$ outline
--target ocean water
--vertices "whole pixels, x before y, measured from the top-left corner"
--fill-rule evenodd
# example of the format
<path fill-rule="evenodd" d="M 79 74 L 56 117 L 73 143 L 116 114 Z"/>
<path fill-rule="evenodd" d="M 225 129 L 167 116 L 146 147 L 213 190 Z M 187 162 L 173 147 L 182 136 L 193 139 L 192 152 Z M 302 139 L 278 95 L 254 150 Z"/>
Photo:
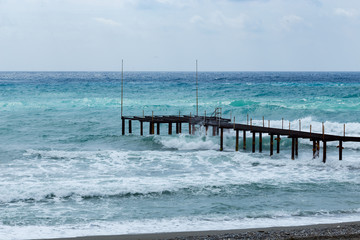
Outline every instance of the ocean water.
<path fill-rule="evenodd" d="M 327 163 L 323 165 L 321 151 L 320 158 L 312 159 L 312 146 L 310 140 L 299 140 L 299 158 L 291 160 L 290 153 L 291 142 L 283 136 L 280 154 L 269 157 L 269 136 L 263 136 L 263 152 L 251 153 L 251 139 L 248 133 L 248 150 L 235 152 L 235 136 L 233 131 L 225 132 L 224 152 L 219 151 L 219 137 L 204 133 L 204 129 L 197 129 L 196 135 L 188 135 L 187 126 L 183 124 L 183 134 L 167 136 L 167 126 L 161 125 L 161 135 L 148 136 L 148 125 L 144 124 L 144 136 L 140 136 L 138 122 L 133 122 L 133 134 L 121 136 L 120 88 L 121 72 L 0 72 L 0 239 L 20 239 L 179 231 L 206 230 L 296 225 L 360 220 L 360 143 L 344 143 L 343 161 L 338 160 L 337 142 L 328 143 Z M 300 119 L 302 130 L 319 132 L 324 121 L 326 133 L 342 135 L 346 123 L 346 136 L 360 136 L 360 72 L 199 72 L 199 113 L 210 115 L 217 106 L 222 108 L 223 117 L 235 117 L 237 123 L 245 123 L 248 114 L 255 125 L 262 125 L 262 117 L 274 127 L 281 127 L 283 118 L 285 128 L 298 129 Z M 195 114 L 195 72 L 124 72 L 124 115 L 164 115 Z"/>

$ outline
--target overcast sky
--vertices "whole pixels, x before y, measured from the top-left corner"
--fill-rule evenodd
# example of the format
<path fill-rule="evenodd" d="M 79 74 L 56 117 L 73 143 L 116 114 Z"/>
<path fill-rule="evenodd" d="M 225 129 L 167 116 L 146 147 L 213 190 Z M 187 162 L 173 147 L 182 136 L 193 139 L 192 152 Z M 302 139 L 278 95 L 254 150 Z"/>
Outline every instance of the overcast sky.
<path fill-rule="evenodd" d="M 71 71 L 121 71 L 121 59 L 124 59 L 126 71 L 193 71 L 195 67 L 195 60 L 199 59 L 199 71 L 360 71 L 360 0 L 0 0 L 0 71 L 22 70 Z"/>

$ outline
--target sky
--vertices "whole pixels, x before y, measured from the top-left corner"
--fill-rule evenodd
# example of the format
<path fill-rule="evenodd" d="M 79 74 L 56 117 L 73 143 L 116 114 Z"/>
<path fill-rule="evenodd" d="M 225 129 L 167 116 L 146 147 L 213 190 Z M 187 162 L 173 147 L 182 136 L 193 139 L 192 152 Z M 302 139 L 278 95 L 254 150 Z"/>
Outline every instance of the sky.
<path fill-rule="evenodd" d="M 121 71 L 121 60 L 124 59 L 124 71 L 195 71 L 195 60 L 198 60 L 199 71 L 360 71 L 360 0 L 0 0 L 0 71 Z"/>

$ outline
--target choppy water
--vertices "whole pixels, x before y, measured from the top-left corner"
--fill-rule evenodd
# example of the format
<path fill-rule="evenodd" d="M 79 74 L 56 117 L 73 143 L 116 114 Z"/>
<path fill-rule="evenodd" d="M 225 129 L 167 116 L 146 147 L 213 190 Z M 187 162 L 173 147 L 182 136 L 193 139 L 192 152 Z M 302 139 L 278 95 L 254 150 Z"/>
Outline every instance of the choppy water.
<path fill-rule="evenodd" d="M 1 72 L 0 80 L 0 239 L 16 239 L 114 234 L 222 229 L 292 225 L 360 220 L 360 144 L 345 142 L 344 161 L 338 161 L 337 143 L 329 143 L 327 163 L 323 165 L 322 158 L 312 159 L 312 144 L 307 140 L 300 140 L 299 157 L 294 161 L 290 160 L 290 141 L 284 137 L 281 146 L 281 153 L 269 158 L 269 138 L 265 135 L 263 153 L 253 154 L 249 151 L 234 152 L 235 137 L 233 132 L 226 132 L 225 152 L 218 152 L 220 138 L 206 135 L 200 129 L 194 137 L 186 134 L 167 136 L 167 125 L 162 127 L 160 136 L 139 136 L 139 123 L 133 122 L 133 135 L 122 136 L 120 116 L 120 88 L 121 72 L 41 72 L 25 73 Z M 246 122 L 246 114 L 253 118 L 254 124 L 262 125 L 262 116 L 271 120 L 271 126 L 281 127 L 281 118 L 294 129 L 298 129 L 298 119 L 302 120 L 302 130 L 308 130 L 311 123 L 314 131 L 321 132 L 321 122 L 325 122 L 326 133 L 343 134 L 343 123 L 346 123 L 346 135 L 360 137 L 360 73 L 323 73 L 231 72 L 227 73 L 199 73 L 199 112 L 209 114 L 216 107 L 222 107 L 224 116 L 235 116 L 237 122 Z M 157 114 L 195 114 L 195 74 L 179 72 L 125 72 L 124 115 Z M 184 123 L 182 132 L 187 132 Z"/>

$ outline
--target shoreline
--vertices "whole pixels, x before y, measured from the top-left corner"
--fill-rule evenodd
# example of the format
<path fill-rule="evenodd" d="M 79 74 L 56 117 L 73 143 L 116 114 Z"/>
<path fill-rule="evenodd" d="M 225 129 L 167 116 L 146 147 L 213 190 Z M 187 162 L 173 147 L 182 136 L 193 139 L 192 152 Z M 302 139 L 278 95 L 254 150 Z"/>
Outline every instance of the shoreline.
<path fill-rule="evenodd" d="M 199 239 L 203 240 L 232 239 L 309 239 L 343 239 L 360 240 L 360 221 L 355 222 L 348 222 L 325 224 L 319 224 L 299 226 L 279 227 L 259 228 L 243 229 L 221 230 L 198 231 L 184 232 L 172 232 L 158 233 L 136 234 L 113 235 L 101 236 L 87 236 L 64 238 L 53 238 L 41 239 L 44 240 L 119 240 L 150 240 L 154 239 L 163 240 L 167 240 L 171 239 L 178 240 L 190 240 Z"/>

